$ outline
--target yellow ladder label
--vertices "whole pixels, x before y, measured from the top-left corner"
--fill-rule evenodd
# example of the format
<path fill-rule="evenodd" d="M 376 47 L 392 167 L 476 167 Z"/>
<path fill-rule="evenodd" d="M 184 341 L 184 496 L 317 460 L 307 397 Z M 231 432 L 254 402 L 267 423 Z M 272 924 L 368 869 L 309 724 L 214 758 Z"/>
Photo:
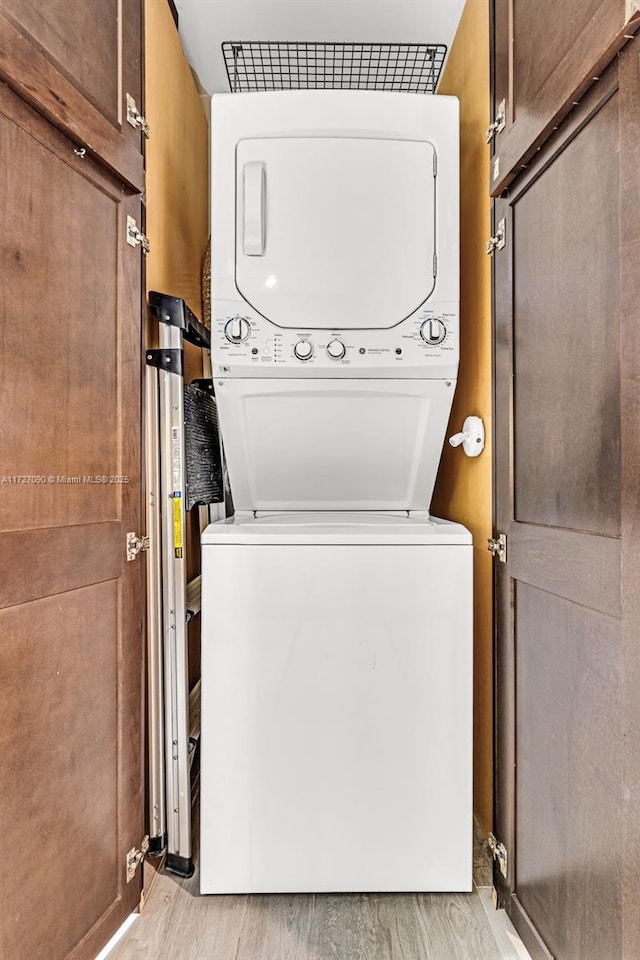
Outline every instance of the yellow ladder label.
<path fill-rule="evenodd" d="M 181 492 L 174 492 L 173 497 L 173 525 L 174 547 L 176 558 L 182 558 L 183 540 L 182 507 Z"/>

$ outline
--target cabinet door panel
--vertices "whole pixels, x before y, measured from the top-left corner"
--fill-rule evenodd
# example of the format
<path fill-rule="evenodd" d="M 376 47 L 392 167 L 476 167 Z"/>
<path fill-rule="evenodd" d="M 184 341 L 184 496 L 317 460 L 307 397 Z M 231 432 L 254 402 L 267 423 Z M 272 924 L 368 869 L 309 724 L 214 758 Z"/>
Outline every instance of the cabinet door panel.
<path fill-rule="evenodd" d="M 141 253 L 126 243 L 126 216 L 140 217 L 140 201 L 90 159 L 76 156 L 73 144 L 11 90 L 0 83 L 0 192 L 6 205 L 0 229 L 3 280 L 0 290 L 0 433 L 3 447 L 0 510 L 0 754 L 4 766 L 0 784 L 0 817 L 5 856 L 11 867 L 0 880 L 3 920 L 0 926 L 0 956 L 13 959 L 91 960 L 139 902 L 140 875 L 126 883 L 126 853 L 141 842 L 143 827 L 142 715 L 142 562 L 126 560 L 126 533 L 141 530 Z"/>
<path fill-rule="evenodd" d="M 492 195 L 498 196 L 528 163 L 541 145 L 599 77 L 615 55 L 640 26 L 640 12 L 635 4 L 619 0 L 518 0 L 494 0 L 493 12 L 494 34 L 494 117 L 503 99 L 506 103 L 506 125 L 495 137 L 495 149 L 491 170 Z"/>
<path fill-rule="evenodd" d="M 141 109 L 141 0 L 46 0 L 2 0 L 0 15 L 0 76 L 40 112 L 138 192 L 143 188 L 143 169 L 140 131 L 127 123 L 126 94 L 130 94 Z"/>
<path fill-rule="evenodd" d="M 640 467 L 640 339 L 638 323 L 640 227 L 640 90 L 637 49 L 630 43 L 495 204 L 495 220 L 506 219 L 508 243 L 494 255 L 495 323 L 495 435 L 496 531 L 507 535 L 506 563 L 496 563 L 496 715 L 495 831 L 509 853 L 506 876 L 495 866 L 493 885 L 535 960 L 635 960 L 639 953 L 640 763 L 635 745 L 640 740 L 640 646 L 638 642 L 640 545 L 637 477 Z"/>

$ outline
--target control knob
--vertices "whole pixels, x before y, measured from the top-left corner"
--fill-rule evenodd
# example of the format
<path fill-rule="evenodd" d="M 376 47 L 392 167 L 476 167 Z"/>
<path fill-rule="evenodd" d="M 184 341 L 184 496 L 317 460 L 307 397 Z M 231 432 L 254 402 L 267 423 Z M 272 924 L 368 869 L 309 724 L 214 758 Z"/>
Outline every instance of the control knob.
<path fill-rule="evenodd" d="M 251 326 L 248 320 L 242 317 L 233 317 L 225 323 L 224 332 L 227 340 L 235 344 L 241 343 L 249 337 L 251 330 Z"/>
<path fill-rule="evenodd" d="M 335 338 L 327 344 L 327 353 L 331 359 L 338 360 L 344 358 L 346 351 L 345 344 Z"/>
<path fill-rule="evenodd" d="M 294 353 L 297 358 L 301 360 L 309 360 L 313 354 L 313 346 L 311 342 L 307 340 L 300 340 L 294 347 Z"/>
<path fill-rule="evenodd" d="M 435 318 L 424 320 L 420 328 L 420 333 L 424 341 L 430 345 L 434 346 L 442 343 L 446 336 L 447 330 L 442 320 Z"/>

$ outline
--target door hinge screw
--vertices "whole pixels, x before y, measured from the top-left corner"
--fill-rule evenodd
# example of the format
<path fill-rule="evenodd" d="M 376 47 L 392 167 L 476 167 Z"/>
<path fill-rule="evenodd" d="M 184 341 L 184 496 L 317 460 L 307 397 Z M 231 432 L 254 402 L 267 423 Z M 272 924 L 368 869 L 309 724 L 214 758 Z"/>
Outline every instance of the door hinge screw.
<path fill-rule="evenodd" d="M 148 238 L 139 228 L 134 218 L 128 215 L 126 224 L 127 232 L 127 243 L 134 247 L 141 245 L 144 254 L 149 253 L 150 247 Z"/>
<path fill-rule="evenodd" d="M 487 548 L 495 558 L 496 556 L 500 562 L 506 563 L 507 559 L 507 538 L 505 534 L 499 534 L 498 538 L 490 538 L 487 542 Z"/>
<path fill-rule="evenodd" d="M 131 95 L 127 92 L 126 96 L 127 112 L 127 122 L 133 127 L 141 130 L 147 139 L 150 135 L 150 128 L 145 118 L 140 112 L 135 101 Z"/>
<path fill-rule="evenodd" d="M 139 848 L 133 847 L 126 855 L 126 882 L 129 884 L 134 877 L 139 864 L 143 861 L 145 856 L 149 849 L 149 837 L 147 834 L 143 839 Z"/>
<path fill-rule="evenodd" d="M 504 248 L 506 243 L 506 219 L 502 219 L 498 222 L 496 234 L 489 238 L 486 245 L 486 250 L 487 254 L 493 254 L 496 250 L 500 250 Z"/>
<path fill-rule="evenodd" d="M 485 138 L 487 143 L 490 143 L 498 133 L 502 132 L 506 124 L 506 100 L 503 99 L 499 104 L 496 116 L 494 120 L 486 130 Z"/>
<path fill-rule="evenodd" d="M 126 557 L 127 561 L 133 561 L 140 552 L 148 550 L 150 546 L 150 539 L 148 536 L 138 537 L 135 532 L 128 532 L 126 536 Z"/>
<path fill-rule="evenodd" d="M 501 873 L 505 879 L 508 877 L 508 857 L 505 845 L 497 840 L 493 833 L 490 832 L 487 838 L 489 847 L 493 857 L 497 862 Z"/>

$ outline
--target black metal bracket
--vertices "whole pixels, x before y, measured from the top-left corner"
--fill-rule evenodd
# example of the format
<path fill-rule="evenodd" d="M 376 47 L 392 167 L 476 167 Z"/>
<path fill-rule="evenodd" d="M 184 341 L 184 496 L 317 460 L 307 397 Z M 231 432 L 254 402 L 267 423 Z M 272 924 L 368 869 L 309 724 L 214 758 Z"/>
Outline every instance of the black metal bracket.
<path fill-rule="evenodd" d="M 208 378 L 198 378 L 191 381 L 191 385 L 197 385 L 201 389 L 212 394 L 215 397 L 215 392 L 212 379 Z"/>
<path fill-rule="evenodd" d="M 184 351 L 181 349 L 148 349 L 145 354 L 146 364 L 183 377 L 184 365 Z"/>
<path fill-rule="evenodd" d="M 196 346 L 209 349 L 211 341 L 211 335 L 208 329 L 195 315 L 184 300 L 155 291 L 149 291 L 149 308 L 158 321 L 177 327 L 183 331 L 183 335 L 186 340 Z"/>
<path fill-rule="evenodd" d="M 148 855 L 152 857 L 160 857 L 166 852 L 167 846 L 167 835 L 166 832 L 161 836 L 153 837 L 149 837 L 149 844 Z"/>
<path fill-rule="evenodd" d="M 165 871 L 176 875 L 183 878 L 189 878 L 193 875 L 195 868 L 192 857 L 187 858 L 173 853 L 168 853 L 165 864 Z"/>

